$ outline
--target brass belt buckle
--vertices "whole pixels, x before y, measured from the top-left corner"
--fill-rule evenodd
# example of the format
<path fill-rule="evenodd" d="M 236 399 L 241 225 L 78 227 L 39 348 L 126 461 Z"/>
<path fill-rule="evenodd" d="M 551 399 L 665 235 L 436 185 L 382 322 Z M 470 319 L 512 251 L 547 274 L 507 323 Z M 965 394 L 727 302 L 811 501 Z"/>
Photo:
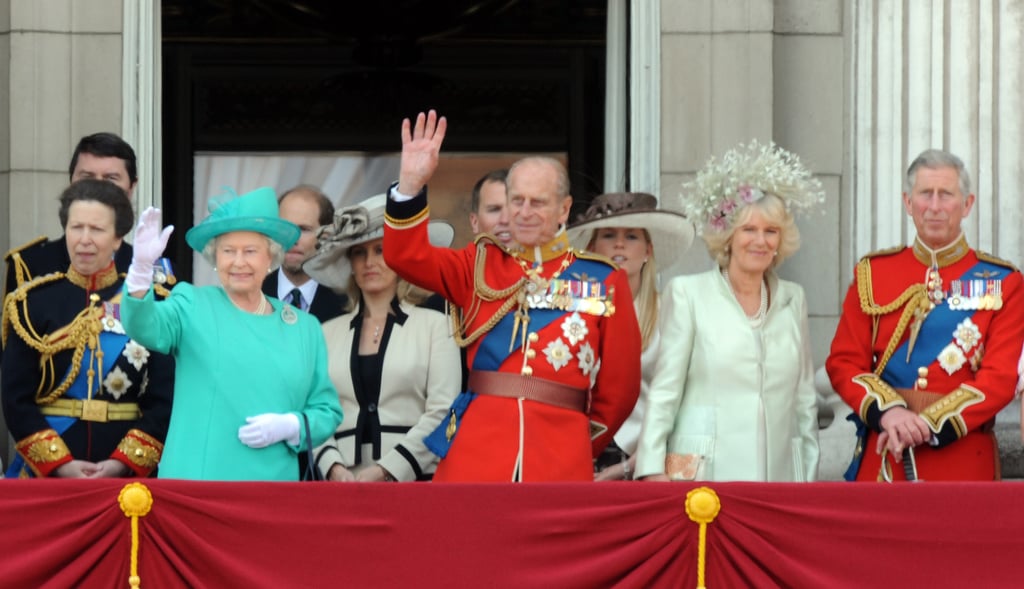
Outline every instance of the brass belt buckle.
<path fill-rule="evenodd" d="M 83 400 L 82 411 L 82 419 L 87 421 L 100 422 L 108 422 L 108 407 L 109 403 L 107 401 L 95 400 Z"/>

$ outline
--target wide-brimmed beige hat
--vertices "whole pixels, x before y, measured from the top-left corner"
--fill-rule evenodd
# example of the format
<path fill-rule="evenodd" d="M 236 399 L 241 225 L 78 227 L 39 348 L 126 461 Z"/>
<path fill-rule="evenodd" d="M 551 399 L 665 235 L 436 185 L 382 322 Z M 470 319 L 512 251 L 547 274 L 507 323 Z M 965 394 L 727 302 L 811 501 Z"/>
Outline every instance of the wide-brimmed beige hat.
<path fill-rule="evenodd" d="M 386 194 L 379 194 L 352 206 L 340 208 L 335 212 L 333 224 L 320 227 L 317 240 L 317 253 L 303 264 L 303 270 L 318 283 L 332 289 L 338 290 L 346 288 L 351 274 L 351 264 L 347 254 L 351 247 L 378 239 L 383 237 L 386 200 Z M 444 221 L 432 221 L 428 225 L 429 238 L 432 245 L 439 247 L 449 247 L 454 239 L 454 228 Z"/>
<path fill-rule="evenodd" d="M 657 198 L 650 193 L 607 193 L 595 197 L 590 206 L 567 230 L 572 246 L 578 249 L 585 249 L 595 229 L 608 227 L 641 228 L 647 230 L 650 235 L 658 268 L 666 269 L 677 263 L 692 244 L 695 233 L 695 227 L 683 214 L 658 208 Z"/>

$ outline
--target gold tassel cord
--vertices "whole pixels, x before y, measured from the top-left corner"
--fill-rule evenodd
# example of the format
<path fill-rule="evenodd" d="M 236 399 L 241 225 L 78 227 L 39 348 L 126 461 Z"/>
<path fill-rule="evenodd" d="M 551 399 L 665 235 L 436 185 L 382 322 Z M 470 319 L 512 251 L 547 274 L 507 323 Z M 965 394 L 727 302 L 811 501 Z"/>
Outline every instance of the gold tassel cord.
<path fill-rule="evenodd" d="M 40 354 L 40 369 L 42 374 L 36 396 L 36 402 L 41 405 L 50 404 L 65 393 L 78 376 L 86 349 L 96 351 L 102 326 L 101 320 L 104 314 L 104 310 L 97 295 L 92 294 L 86 307 L 67 325 L 49 334 L 39 335 L 29 319 L 27 295 L 30 290 L 43 284 L 64 278 L 63 273 L 54 273 L 35 279 L 5 297 L 3 316 L 3 329 L 5 340 L 10 327 L 30 347 Z M 69 371 L 59 385 L 54 388 L 57 378 L 53 365 L 54 355 L 66 350 L 73 350 Z M 90 361 L 90 366 L 95 361 L 94 356 Z"/>
<path fill-rule="evenodd" d="M 705 579 L 706 559 L 706 543 L 707 525 L 713 521 L 719 513 L 722 505 L 715 491 L 707 487 L 701 487 L 690 490 L 687 494 L 685 506 L 687 514 L 691 520 L 699 524 L 699 532 L 697 578 L 697 589 L 706 589 Z"/>
<path fill-rule="evenodd" d="M 119 505 L 126 517 L 131 517 L 131 544 L 130 567 L 129 586 L 134 589 L 138 589 L 141 585 L 141 581 L 138 571 L 138 553 L 139 547 L 138 518 L 147 515 L 151 510 L 153 503 L 153 498 L 149 489 L 141 483 L 133 482 L 124 486 L 120 492 L 118 498 Z"/>
<path fill-rule="evenodd" d="M 855 272 L 860 306 L 863 312 L 874 319 L 872 342 L 877 334 L 877 321 L 879 317 L 904 307 L 895 329 L 875 369 L 876 375 L 881 373 L 895 351 L 912 320 L 921 322 L 929 309 L 928 291 L 923 284 L 913 284 L 894 300 L 884 306 L 874 302 L 870 261 L 864 258 L 858 264 Z"/>

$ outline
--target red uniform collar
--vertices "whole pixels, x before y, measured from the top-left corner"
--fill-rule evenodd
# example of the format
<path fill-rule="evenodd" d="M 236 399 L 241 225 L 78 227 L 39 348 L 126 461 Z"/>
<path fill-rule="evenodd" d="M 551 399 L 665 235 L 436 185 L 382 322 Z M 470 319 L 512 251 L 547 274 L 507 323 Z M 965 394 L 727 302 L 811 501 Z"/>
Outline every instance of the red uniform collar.
<path fill-rule="evenodd" d="M 941 268 L 951 265 L 961 260 L 969 253 L 970 249 L 962 232 L 959 237 L 947 246 L 934 250 L 922 243 L 917 236 L 912 247 L 915 258 L 923 264 L 930 267 L 935 266 Z"/>
<path fill-rule="evenodd" d="M 513 246 L 509 251 L 518 259 L 523 260 L 531 264 L 538 262 L 547 262 L 565 255 L 571 248 L 567 233 L 562 226 L 552 240 L 543 245 L 527 248 L 518 244 Z"/>

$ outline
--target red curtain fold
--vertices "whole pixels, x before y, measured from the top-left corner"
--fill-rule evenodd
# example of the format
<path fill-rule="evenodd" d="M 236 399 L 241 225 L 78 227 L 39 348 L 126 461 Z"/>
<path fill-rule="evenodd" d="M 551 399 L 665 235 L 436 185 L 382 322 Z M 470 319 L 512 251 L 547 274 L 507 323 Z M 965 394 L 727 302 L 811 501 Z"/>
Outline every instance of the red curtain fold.
<path fill-rule="evenodd" d="M 423 484 L 231 483 L 146 480 L 153 497 L 152 511 L 140 519 L 139 573 L 144 587 L 466 587 L 696 587 L 698 526 L 686 516 L 686 492 L 698 485 L 641 483 L 489 485 Z M 802 484 L 725 483 L 705 485 L 717 492 L 722 508 L 707 530 L 706 586 L 719 587 L 1019 586 L 1014 557 L 1020 550 L 1024 517 L 1014 503 L 1021 487 L 1011 483 L 931 483 L 892 485 L 830 483 Z M 2 587 L 127 587 L 130 561 L 130 522 L 116 501 L 125 481 L 0 480 L 0 580 Z"/>

